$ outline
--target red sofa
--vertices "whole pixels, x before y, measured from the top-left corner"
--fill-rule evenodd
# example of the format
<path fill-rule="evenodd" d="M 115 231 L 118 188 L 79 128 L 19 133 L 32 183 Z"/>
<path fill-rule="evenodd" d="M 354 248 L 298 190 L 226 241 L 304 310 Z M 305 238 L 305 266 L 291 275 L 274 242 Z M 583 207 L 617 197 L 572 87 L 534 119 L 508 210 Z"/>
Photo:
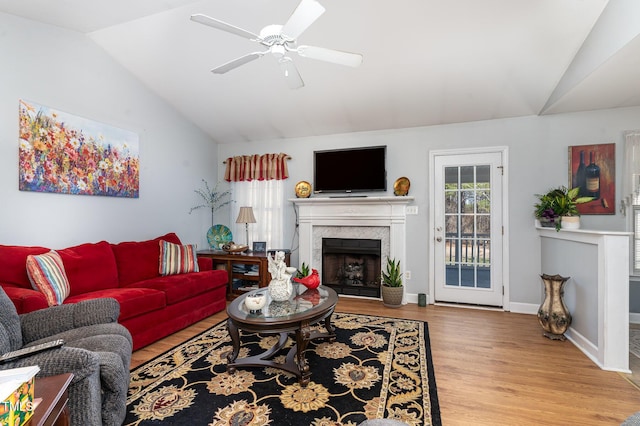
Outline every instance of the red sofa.
<path fill-rule="evenodd" d="M 198 258 L 199 272 L 163 276 L 159 274 L 160 240 L 176 244 L 182 244 L 176 234 L 170 233 L 152 240 L 111 244 L 105 241 L 78 245 L 57 251 L 62 259 L 70 288 L 69 296 L 64 300 L 64 304 L 73 303 L 88 299 L 107 297 L 116 299 L 120 304 L 120 315 L 118 321 L 129 330 L 133 338 L 133 350 L 138 349 L 224 309 L 226 305 L 227 271 L 213 269 L 212 259 Z M 36 255 L 49 252 L 50 248 L 40 247 L 12 246 L 0 245 L 0 284 L 16 306 L 18 313 L 24 313 L 48 307 L 44 294 L 32 288 L 26 270 L 26 259 L 28 255 Z"/>

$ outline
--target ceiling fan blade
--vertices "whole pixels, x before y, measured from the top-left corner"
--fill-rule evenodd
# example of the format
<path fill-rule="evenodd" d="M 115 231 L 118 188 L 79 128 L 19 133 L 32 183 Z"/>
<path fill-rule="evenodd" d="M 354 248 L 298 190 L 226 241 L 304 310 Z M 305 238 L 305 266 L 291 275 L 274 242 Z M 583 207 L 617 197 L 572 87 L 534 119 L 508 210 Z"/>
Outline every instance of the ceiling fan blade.
<path fill-rule="evenodd" d="M 249 62 L 261 57 L 266 53 L 262 52 L 254 52 L 235 59 L 211 70 L 211 72 L 218 74 L 223 74 L 236 68 Z"/>
<path fill-rule="evenodd" d="M 292 59 L 287 57 L 282 57 L 278 61 L 283 72 L 286 81 L 288 86 L 292 89 L 297 89 L 303 87 L 304 83 Z"/>
<path fill-rule="evenodd" d="M 259 36 L 251 32 L 237 27 L 219 20 L 210 17 L 202 14 L 194 14 L 189 18 L 193 21 L 224 31 L 246 38 L 259 40 L 261 38 Z"/>
<path fill-rule="evenodd" d="M 363 57 L 361 54 L 346 52 L 314 46 L 303 46 L 298 47 L 296 50 L 299 55 L 304 57 L 352 67 L 357 67 L 362 63 Z"/>
<path fill-rule="evenodd" d="M 292 39 L 296 39 L 325 12 L 325 8 L 315 0 L 301 0 L 300 4 L 299 4 L 283 27 L 281 33 L 287 37 Z"/>

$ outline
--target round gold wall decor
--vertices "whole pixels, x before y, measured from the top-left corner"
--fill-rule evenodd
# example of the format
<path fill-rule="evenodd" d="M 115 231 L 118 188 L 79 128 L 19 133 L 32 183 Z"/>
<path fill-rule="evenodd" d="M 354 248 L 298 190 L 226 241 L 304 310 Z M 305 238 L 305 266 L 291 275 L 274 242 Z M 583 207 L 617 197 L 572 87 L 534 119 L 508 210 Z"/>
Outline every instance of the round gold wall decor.
<path fill-rule="evenodd" d="M 394 195 L 399 196 L 404 196 L 408 195 L 410 186 L 410 180 L 406 177 L 399 177 L 395 182 L 393 187 L 394 189 Z"/>
<path fill-rule="evenodd" d="M 295 193 L 297 198 L 309 198 L 311 194 L 311 185 L 306 181 L 299 181 L 295 186 Z"/>

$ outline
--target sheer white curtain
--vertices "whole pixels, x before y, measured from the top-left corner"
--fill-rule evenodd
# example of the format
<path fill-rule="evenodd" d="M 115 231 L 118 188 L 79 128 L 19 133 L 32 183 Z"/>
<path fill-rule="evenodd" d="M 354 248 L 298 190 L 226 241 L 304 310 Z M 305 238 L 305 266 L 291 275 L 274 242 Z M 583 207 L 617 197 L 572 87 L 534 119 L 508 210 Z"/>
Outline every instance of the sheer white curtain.
<path fill-rule="evenodd" d="M 623 167 L 622 192 L 622 201 L 627 205 L 640 205 L 640 130 L 624 131 L 625 143 L 625 151 Z"/>
<path fill-rule="evenodd" d="M 232 230 L 235 242 L 246 243 L 251 247 L 254 241 L 262 241 L 266 242 L 267 249 L 278 249 L 283 248 L 283 238 L 284 180 L 288 178 L 287 160 L 291 158 L 285 153 L 259 154 L 231 157 L 226 160 L 225 180 L 230 182 L 235 202 L 232 206 Z M 255 224 L 249 224 L 249 237 L 247 242 L 246 225 L 235 223 L 240 207 L 252 207 L 256 222 Z"/>
<path fill-rule="evenodd" d="M 632 256 L 630 260 L 631 271 L 629 272 L 634 276 L 640 276 L 640 130 L 624 131 L 625 145 L 625 149 L 623 167 L 621 213 L 626 214 L 629 208 L 630 214 L 629 230 L 633 232 L 632 239 Z"/>
<path fill-rule="evenodd" d="M 239 224 L 235 223 L 240 207 L 247 206 L 252 207 L 256 220 L 256 224 L 249 224 L 249 241 L 250 249 L 254 241 L 266 241 L 268 249 L 284 248 L 283 243 L 283 229 L 284 185 L 283 180 L 254 180 L 250 181 L 231 182 L 231 186 L 235 203 L 232 204 L 232 232 L 236 243 L 244 244 L 246 239 L 245 224 Z"/>

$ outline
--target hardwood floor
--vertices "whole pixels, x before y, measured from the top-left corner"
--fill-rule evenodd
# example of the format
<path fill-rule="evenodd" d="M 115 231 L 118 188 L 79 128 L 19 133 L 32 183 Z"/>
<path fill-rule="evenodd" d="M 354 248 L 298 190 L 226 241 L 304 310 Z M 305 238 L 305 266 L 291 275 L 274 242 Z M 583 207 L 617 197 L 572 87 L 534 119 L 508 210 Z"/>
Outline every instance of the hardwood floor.
<path fill-rule="evenodd" d="M 552 341 L 543 337 L 537 319 L 531 315 L 430 305 L 425 308 L 410 304 L 398 309 L 385 308 L 381 302 L 358 299 L 341 298 L 336 311 L 423 320 L 428 322 L 442 421 L 445 425 L 617 425 L 634 412 L 640 411 L 640 391 L 620 374 L 601 370 L 570 342 Z M 150 359 L 226 318 L 226 314 L 221 312 L 134 353 L 132 360 L 132 368 Z"/>

